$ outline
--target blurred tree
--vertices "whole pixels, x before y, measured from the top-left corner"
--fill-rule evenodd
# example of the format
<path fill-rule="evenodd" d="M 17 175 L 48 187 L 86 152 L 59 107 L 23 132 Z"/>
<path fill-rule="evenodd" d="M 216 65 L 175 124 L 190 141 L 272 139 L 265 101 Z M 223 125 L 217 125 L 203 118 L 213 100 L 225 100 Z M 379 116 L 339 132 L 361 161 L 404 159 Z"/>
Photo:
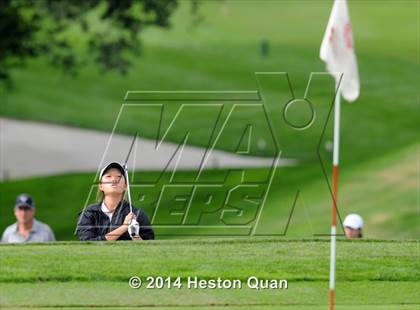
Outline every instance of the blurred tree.
<path fill-rule="evenodd" d="M 130 64 L 129 55 L 137 55 L 140 48 L 139 33 L 147 27 L 154 26 L 166 28 L 170 26 L 169 19 L 177 5 L 177 0 L 0 0 L 0 82 L 11 84 L 10 69 L 23 63 L 25 59 L 38 56 L 46 57 L 53 65 L 62 67 L 69 73 L 75 74 L 78 67 L 92 61 L 96 63 L 104 70 L 116 70 L 125 75 Z"/>

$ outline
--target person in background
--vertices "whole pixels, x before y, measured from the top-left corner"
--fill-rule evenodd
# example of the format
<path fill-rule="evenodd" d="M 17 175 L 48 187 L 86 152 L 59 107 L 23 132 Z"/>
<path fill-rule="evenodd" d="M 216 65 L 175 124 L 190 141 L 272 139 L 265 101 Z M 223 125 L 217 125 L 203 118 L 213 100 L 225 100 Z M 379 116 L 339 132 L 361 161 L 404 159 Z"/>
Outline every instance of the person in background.
<path fill-rule="evenodd" d="M 17 196 L 14 211 L 17 222 L 7 227 L 2 236 L 1 242 L 10 243 L 35 242 L 42 242 L 55 241 L 55 237 L 53 232 L 49 226 L 39 221 L 34 218 L 35 212 L 35 205 L 30 195 L 26 194 L 21 194 Z"/>
<path fill-rule="evenodd" d="M 346 238 L 362 238 L 362 234 L 363 220 L 361 216 L 357 214 L 350 214 L 345 217 L 343 224 Z"/>

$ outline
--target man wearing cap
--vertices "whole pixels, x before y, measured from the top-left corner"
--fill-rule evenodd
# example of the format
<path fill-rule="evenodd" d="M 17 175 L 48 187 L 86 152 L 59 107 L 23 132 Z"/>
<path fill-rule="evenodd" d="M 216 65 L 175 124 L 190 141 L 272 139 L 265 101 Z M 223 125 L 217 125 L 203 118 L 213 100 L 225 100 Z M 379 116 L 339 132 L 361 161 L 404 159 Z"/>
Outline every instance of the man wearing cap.
<path fill-rule="evenodd" d="M 363 220 L 361 216 L 357 214 L 351 214 L 347 215 L 343 222 L 344 229 L 345 233 L 346 238 L 361 238 L 362 234 Z"/>
<path fill-rule="evenodd" d="M 112 162 L 104 167 L 99 174 L 99 183 L 97 199 L 97 203 L 90 205 L 80 214 L 76 231 L 81 241 L 102 241 L 125 240 L 141 240 L 154 239 L 154 233 L 147 216 L 143 209 L 132 206 L 123 198 L 127 189 L 127 183 L 125 177 L 125 170 L 123 166 L 116 162 Z M 135 219 L 139 225 L 138 235 L 130 235 L 129 230 L 130 223 Z"/>
<path fill-rule="evenodd" d="M 35 205 L 30 195 L 26 194 L 21 194 L 17 196 L 14 211 L 17 222 L 7 227 L 2 236 L 1 242 L 11 243 L 34 242 L 41 242 L 56 241 L 53 232 L 49 226 L 39 221 L 34 218 L 35 212 Z"/>

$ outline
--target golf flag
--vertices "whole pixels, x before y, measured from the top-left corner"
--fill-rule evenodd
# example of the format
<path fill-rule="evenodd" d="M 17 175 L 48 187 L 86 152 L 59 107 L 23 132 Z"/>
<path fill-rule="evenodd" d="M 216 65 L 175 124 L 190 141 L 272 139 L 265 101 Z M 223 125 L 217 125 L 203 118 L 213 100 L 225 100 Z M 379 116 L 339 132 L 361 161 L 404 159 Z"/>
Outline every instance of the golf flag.
<path fill-rule="evenodd" d="M 346 0 L 335 0 L 333 6 L 321 45 L 320 52 L 320 58 L 326 63 L 326 67 L 329 73 L 333 75 L 338 86 L 334 104 L 334 127 L 333 150 L 333 159 L 332 194 L 333 202 L 331 220 L 330 264 L 329 285 L 329 309 L 334 310 L 335 288 L 336 238 L 338 191 L 339 159 L 340 117 L 340 98 L 341 96 L 348 101 L 353 101 L 358 98 L 360 90 L 359 78 L 356 58 L 354 50 L 354 45 L 352 31 L 347 4 Z M 342 74 L 340 85 L 338 84 Z"/>
<path fill-rule="evenodd" d="M 340 87 L 340 94 L 348 101 L 353 101 L 358 98 L 360 88 L 357 62 L 354 50 L 353 38 L 347 3 L 347 0 L 335 0 L 333 6 L 322 42 L 320 50 L 320 57 L 326 64 L 327 70 L 334 75 L 337 82 L 339 78 L 336 73 L 343 75 Z"/>

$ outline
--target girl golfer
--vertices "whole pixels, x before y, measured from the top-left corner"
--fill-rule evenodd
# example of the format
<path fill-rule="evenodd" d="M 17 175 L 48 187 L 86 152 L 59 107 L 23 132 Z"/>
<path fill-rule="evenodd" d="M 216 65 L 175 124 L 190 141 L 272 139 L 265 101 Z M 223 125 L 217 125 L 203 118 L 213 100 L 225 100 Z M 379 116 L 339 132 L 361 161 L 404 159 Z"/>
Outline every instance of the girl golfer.
<path fill-rule="evenodd" d="M 154 234 L 147 216 L 141 208 L 132 207 L 132 212 L 130 212 L 130 207 L 128 202 L 123 199 L 127 188 L 125 176 L 125 171 L 122 165 L 116 162 L 112 162 L 102 169 L 99 177 L 98 202 L 87 207 L 80 215 L 77 227 L 77 233 L 81 241 L 96 240 L 139 240 L 154 239 Z M 130 235 L 128 231 L 130 223 L 136 219 L 140 227 L 138 235 Z"/>

